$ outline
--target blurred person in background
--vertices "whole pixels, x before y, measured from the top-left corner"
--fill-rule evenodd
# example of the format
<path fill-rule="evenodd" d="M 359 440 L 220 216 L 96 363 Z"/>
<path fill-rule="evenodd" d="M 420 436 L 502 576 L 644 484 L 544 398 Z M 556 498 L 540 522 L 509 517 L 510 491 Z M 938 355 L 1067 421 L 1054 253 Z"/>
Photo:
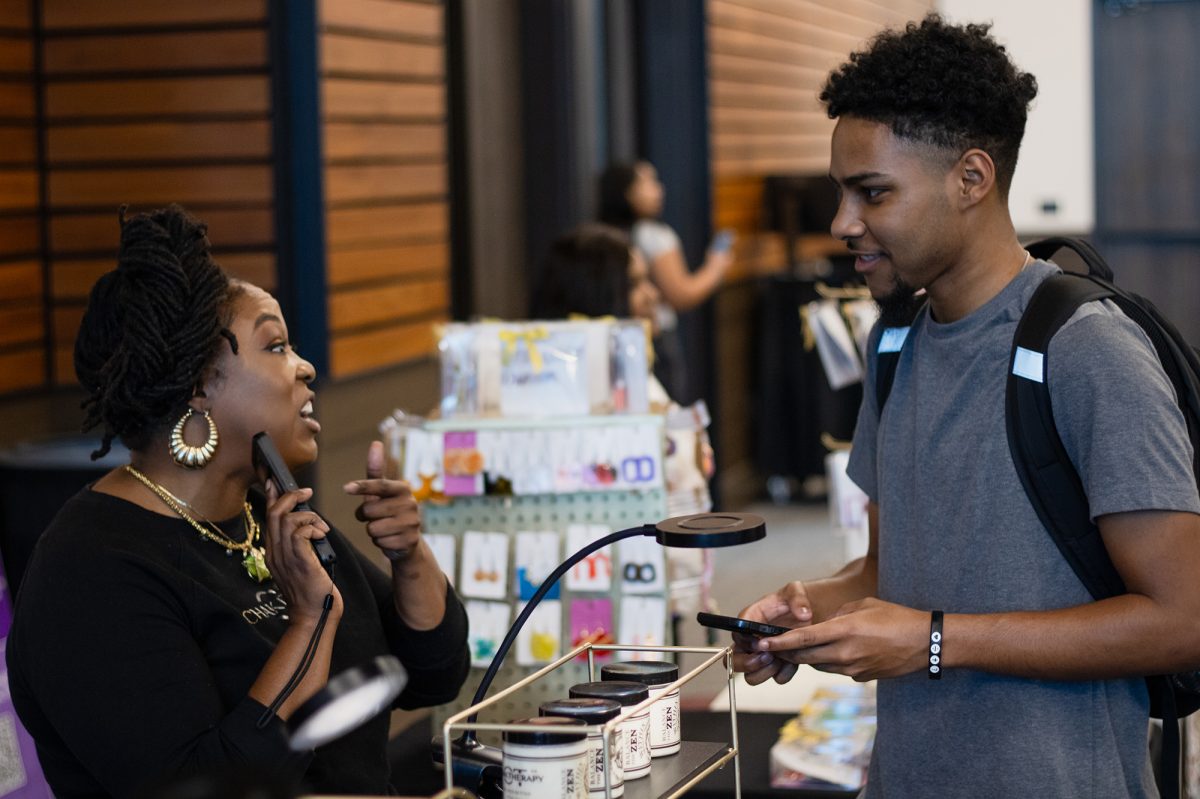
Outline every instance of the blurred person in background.
<path fill-rule="evenodd" d="M 658 326 L 655 341 L 657 357 L 656 373 L 671 396 L 686 399 L 693 388 L 688 383 L 682 346 L 679 335 L 677 314 L 694 308 L 710 298 L 719 287 L 732 262 L 727 244 L 710 248 L 703 263 L 695 272 L 690 271 L 677 233 L 660 219 L 665 193 L 654 166 L 645 160 L 630 164 L 614 164 L 606 169 L 600 178 L 600 218 L 602 222 L 627 231 L 634 246 L 646 261 L 650 278 L 661 294 L 657 312 Z"/>
<path fill-rule="evenodd" d="M 538 319 L 566 319 L 573 316 L 630 318 L 642 320 L 656 342 L 660 294 L 650 279 L 646 262 L 623 230 L 606 224 L 585 223 L 560 236 L 553 241 L 541 265 L 541 282 L 535 289 L 531 316 Z M 655 351 L 653 378 L 650 382 L 650 400 L 653 406 L 664 408 L 671 400 L 658 375 L 658 359 Z"/>
<path fill-rule="evenodd" d="M 646 261 L 632 245 L 629 236 L 623 231 L 610 225 L 586 223 L 557 238 L 552 244 L 543 261 L 542 282 L 535 290 L 533 317 L 546 319 L 565 318 L 573 314 L 591 317 L 611 316 L 643 319 L 653 328 L 656 323 L 656 309 L 661 299 L 660 293 L 650 278 Z"/>

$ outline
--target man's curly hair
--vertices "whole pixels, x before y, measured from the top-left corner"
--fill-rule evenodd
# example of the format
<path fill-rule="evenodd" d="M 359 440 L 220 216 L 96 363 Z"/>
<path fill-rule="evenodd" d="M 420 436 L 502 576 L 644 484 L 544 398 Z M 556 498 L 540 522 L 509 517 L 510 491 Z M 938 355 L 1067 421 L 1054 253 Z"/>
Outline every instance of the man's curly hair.
<path fill-rule="evenodd" d="M 1004 47 L 989 35 L 990 24 L 949 25 L 938 14 L 929 14 L 919 25 L 911 21 L 902 32 L 889 29 L 876 36 L 866 50 L 851 54 L 849 60 L 829 74 L 820 96 L 830 118 L 852 116 L 888 125 L 895 136 L 952 151 L 956 158 L 971 147 L 985 150 L 996 164 L 1000 194 L 1007 197 L 1025 127 L 1028 106 L 1038 92 L 1035 76 L 1017 70 Z"/>

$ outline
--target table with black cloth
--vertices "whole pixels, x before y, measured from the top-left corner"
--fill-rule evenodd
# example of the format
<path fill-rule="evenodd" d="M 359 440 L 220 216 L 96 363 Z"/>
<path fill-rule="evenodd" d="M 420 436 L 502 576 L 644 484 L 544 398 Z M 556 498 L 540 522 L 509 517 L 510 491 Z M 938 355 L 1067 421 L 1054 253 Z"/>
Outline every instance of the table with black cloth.
<path fill-rule="evenodd" d="M 738 717 L 742 795 L 743 799 L 780 799 L 786 797 L 805 799 L 852 799 L 858 792 L 839 789 L 775 789 L 770 787 L 769 772 L 769 750 L 778 738 L 778 731 L 794 714 L 739 712 Z M 430 743 L 433 735 L 431 722 L 428 718 L 414 724 L 393 738 L 389 746 L 394 787 L 403 795 L 428 796 L 444 788 L 444 775 L 433 767 L 430 757 Z M 684 739 L 729 742 L 729 714 L 708 711 L 683 711 L 681 720 Z M 711 799 L 734 797 L 734 768 L 730 764 L 703 780 L 688 792 L 688 796 Z"/>

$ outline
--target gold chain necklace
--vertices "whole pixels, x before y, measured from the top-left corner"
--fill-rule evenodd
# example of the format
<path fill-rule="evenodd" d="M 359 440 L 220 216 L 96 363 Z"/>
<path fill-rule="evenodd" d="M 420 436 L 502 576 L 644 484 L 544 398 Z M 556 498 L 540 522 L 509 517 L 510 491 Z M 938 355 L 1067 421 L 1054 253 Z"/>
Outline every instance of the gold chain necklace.
<path fill-rule="evenodd" d="M 225 547 L 227 554 L 232 554 L 233 549 L 244 553 L 242 564 L 250 577 L 260 583 L 271 577 L 265 561 L 265 549 L 261 546 L 255 546 L 261 535 L 260 527 L 253 517 L 249 502 L 243 502 L 244 521 L 246 530 L 246 539 L 242 542 L 234 542 L 223 534 L 217 526 L 207 519 L 203 519 L 208 529 L 184 510 L 185 502 L 135 468 L 131 465 L 125 465 L 124 470 L 147 487 L 181 518 L 186 521 L 204 538 Z"/>

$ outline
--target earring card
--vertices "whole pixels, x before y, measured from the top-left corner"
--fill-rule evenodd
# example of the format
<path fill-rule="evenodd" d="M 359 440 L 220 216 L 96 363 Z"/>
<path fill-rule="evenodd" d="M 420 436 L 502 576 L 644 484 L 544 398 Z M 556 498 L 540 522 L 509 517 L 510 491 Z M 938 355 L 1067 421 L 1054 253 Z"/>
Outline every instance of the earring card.
<path fill-rule="evenodd" d="M 510 622 L 511 608 L 508 603 L 473 600 L 468 600 L 464 603 L 469 625 L 468 644 L 471 657 L 471 665 L 475 667 L 488 667 L 506 633 Z"/>
<path fill-rule="evenodd" d="M 516 657 L 518 665 L 528 666 L 539 665 L 550 662 L 561 655 L 562 611 L 562 602 L 555 600 L 545 600 L 536 606 L 516 640 Z"/>
<path fill-rule="evenodd" d="M 515 579 L 514 594 L 522 601 L 529 600 L 547 577 L 561 561 L 560 554 L 560 535 L 553 531 L 530 532 L 526 531 L 516 533 L 513 570 Z M 561 595 L 561 579 L 550 588 L 545 599 L 559 599 Z"/>
<path fill-rule="evenodd" d="M 459 584 L 459 592 L 466 597 L 501 600 L 506 598 L 508 547 L 509 538 L 505 533 L 468 531 L 463 534 L 461 578 Z"/>
<path fill-rule="evenodd" d="M 570 600 L 569 641 L 570 648 L 575 648 L 586 642 L 597 644 L 616 644 L 616 640 L 613 619 L 613 604 L 611 598 L 575 599 Z M 595 657 L 600 658 L 611 656 L 609 652 L 597 652 Z M 586 661 L 586 655 L 581 658 Z"/>
<path fill-rule="evenodd" d="M 573 567 L 566 576 L 566 588 L 571 591 L 592 592 L 607 592 L 611 590 L 613 566 L 611 548 L 607 547 L 591 554 Z M 572 524 L 567 527 L 566 547 L 569 552 L 576 552 L 613 531 L 605 525 L 590 524 Z"/>
<path fill-rule="evenodd" d="M 659 597 L 623 596 L 620 603 L 619 641 L 623 644 L 630 644 L 650 646 L 660 646 L 665 644 L 665 634 L 667 610 L 666 599 Z M 631 660 L 662 660 L 661 653 L 649 652 L 630 652 L 622 654 L 623 658 Z"/>
<path fill-rule="evenodd" d="M 664 548 L 655 541 L 643 536 L 622 540 L 617 545 L 619 559 L 618 568 L 620 590 L 625 594 L 663 594 L 666 589 Z"/>

